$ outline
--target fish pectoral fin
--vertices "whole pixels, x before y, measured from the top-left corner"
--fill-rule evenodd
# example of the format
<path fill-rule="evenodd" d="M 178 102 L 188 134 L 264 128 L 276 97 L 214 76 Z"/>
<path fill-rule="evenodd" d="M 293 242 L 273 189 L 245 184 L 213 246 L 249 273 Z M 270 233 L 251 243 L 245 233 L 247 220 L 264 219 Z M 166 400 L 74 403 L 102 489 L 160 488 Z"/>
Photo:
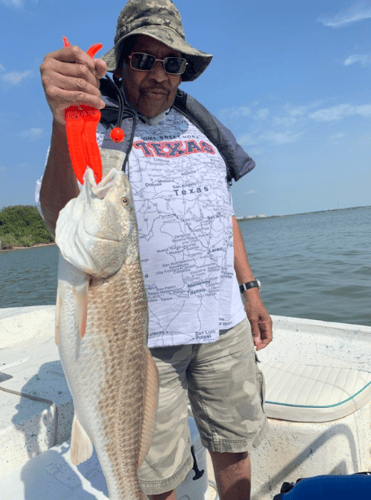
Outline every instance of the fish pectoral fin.
<path fill-rule="evenodd" d="M 93 445 L 89 437 L 80 423 L 75 413 L 73 420 L 71 438 L 71 446 L 70 451 L 71 461 L 74 465 L 78 465 L 91 457 L 93 450 Z"/>
<path fill-rule="evenodd" d="M 148 350 L 147 373 L 147 378 L 144 408 L 144 415 L 143 420 L 139 455 L 138 460 L 138 469 L 141 467 L 147 454 L 151 444 L 153 430 L 154 428 L 157 408 L 159 380 L 158 371 L 155 363 L 149 350 Z"/>
<path fill-rule="evenodd" d="M 60 293 L 58 289 L 57 290 L 56 309 L 55 328 L 55 342 L 57 346 L 59 344 L 60 334 L 60 324 L 61 312 L 62 302 Z"/>
<path fill-rule="evenodd" d="M 87 317 L 88 301 L 89 279 L 87 274 L 86 277 L 81 284 L 75 285 L 73 287 L 73 291 L 75 298 L 75 320 L 76 328 L 80 334 L 80 338 L 83 338 L 86 332 Z"/>

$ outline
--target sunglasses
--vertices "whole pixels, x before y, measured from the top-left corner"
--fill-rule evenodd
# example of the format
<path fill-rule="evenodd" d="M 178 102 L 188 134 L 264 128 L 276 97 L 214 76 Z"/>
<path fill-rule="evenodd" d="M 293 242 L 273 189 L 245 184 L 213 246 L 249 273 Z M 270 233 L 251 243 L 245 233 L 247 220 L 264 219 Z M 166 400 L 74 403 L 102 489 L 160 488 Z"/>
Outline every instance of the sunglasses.
<path fill-rule="evenodd" d="M 184 58 L 176 57 L 166 57 L 163 59 L 157 59 L 152 55 L 146 53 L 134 52 L 129 56 L 130 62 L 130 66 L 134 69 L 140 71 L 150 71 L 155 65 L 157 61 L 162 61 L 165 72 L 174 75 L 179 75 L 184 73 L 186 69 L 188 63 Z"/>

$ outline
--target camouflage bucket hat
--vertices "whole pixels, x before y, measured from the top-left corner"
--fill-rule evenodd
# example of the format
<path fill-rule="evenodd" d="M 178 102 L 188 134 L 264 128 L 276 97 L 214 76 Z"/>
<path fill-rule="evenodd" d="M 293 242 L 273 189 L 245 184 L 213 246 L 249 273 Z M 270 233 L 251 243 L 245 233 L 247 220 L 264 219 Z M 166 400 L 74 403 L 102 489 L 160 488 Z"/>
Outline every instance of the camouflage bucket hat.
<path fill-rule="evenodd" d="M 117 23 L 116 33 L 114 39 L 114 47 L 101 58 L 106 62 L 108 71 L 113 72 L 116 70 L 122 49 L 125 44 L 125 39 L 133 35 L 148 35 L 163 43 L 173 49 L 182 53 L 188 62 L 186 71 L 182 76 L 182 81 L 193 81 L 204 71 L 212 59 L 212 55 L 200 51 L 192 47 L 186 42 L 180 14 L 171 0 L 129 0 L 120 13 Z"/>

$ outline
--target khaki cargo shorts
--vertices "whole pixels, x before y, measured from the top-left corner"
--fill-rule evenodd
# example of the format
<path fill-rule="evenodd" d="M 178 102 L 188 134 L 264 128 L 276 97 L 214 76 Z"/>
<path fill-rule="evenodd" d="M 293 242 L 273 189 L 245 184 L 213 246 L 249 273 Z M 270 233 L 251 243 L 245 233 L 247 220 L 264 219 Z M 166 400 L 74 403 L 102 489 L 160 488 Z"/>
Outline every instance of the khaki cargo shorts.
<path fill-rule="evenodd" d="M 176 488 L 186 477 L 194 465 L 190 447 L 190 437 L 187 419 L 189 399 L 203 445 L 210 450 L 218 452 L 240 452 L 249 451 L 263 441 L 268 431 L 267 420 L 263 409 L 265 388 L 263 376 L 257 365 L 249 321 L 245 319 L 230 330 L 221 330 L 219 339 L 215 343 L 155 348 L 150 350 L 158 368 L 160 377 L 159 403 L 151 448 L 138 474 L 141 488 L 148 495 L 159 494 Z"/>

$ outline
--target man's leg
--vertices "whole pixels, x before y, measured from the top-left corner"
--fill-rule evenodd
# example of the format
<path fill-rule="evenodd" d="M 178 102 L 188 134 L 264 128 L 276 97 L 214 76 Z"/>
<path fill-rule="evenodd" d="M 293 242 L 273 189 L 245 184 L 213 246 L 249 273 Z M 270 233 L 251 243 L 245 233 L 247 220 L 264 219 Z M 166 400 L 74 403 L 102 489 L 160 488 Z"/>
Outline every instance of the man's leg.
<path fill-rule="evenodd" d="M 173 490 L 171 491 L 156 495 L 152 495 L 148 498 L 150 498 L 150 500 L 176 500 L 176 494 L 175 490 Z"/>
<path fill-rule="evenodd" d="M 259 445 L 268 432 L 268 426 L 263 407 L 264 399 L 264 377 L 257 365 L 249 321 L 245 319 L 229 330 L 221 330 L 219 338 L 216 342 L 198 346 L 193 360 L 187 373 L 190 402 L 203 444 L 208 450 L 219 450 L 210 452 L 215 472 L 215 476 L 221 500 L 250 500 L 251 478 L 250 460 L 247 451 Z"/>
<path fill-rule="evenodd" d="M 251 470 L 250 459 L 247 452 L 241 453 L 222 453 L 210 451 L 214 469 L 215 477 L 220 497 L 220 500 L 250 500 L 251 480 Z"/>
<path fill-rule="evenodd" d="M 190 438 L 187 416 L 188 412 L 188 407 L 186 371 L 191 358 L 192 346 L 174 346 L 174 347 L 152 348 L 151 352 L 159 372 L 159 397 L 155 425 L 153 433 L 151 446 L 143 463 L 138 471 L 139 484 L 142 490 L 150 500 L 176 500 L 175 489 L 187 476 L 193 465 L 193 460 L 189 444 Z"/>

